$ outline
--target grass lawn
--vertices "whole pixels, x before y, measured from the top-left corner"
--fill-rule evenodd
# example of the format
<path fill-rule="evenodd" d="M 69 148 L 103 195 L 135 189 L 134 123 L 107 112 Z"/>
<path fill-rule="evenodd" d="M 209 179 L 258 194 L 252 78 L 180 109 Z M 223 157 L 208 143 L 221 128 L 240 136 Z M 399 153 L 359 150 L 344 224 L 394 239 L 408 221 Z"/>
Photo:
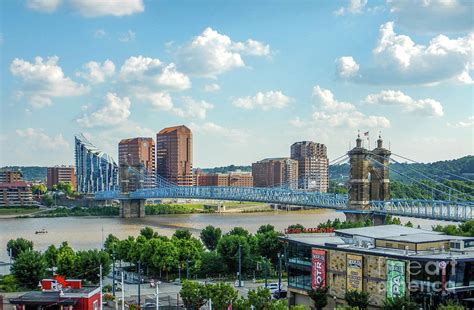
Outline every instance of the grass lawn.
<path fill-rule="evenodd" d="M 23 207 L 25 208 L 17 207 L 3 207 L 1 208 L 0 209 L 0 215 L 23 215 L 32 213 L 37 211 L 40 209 L 37 207 Z"/>

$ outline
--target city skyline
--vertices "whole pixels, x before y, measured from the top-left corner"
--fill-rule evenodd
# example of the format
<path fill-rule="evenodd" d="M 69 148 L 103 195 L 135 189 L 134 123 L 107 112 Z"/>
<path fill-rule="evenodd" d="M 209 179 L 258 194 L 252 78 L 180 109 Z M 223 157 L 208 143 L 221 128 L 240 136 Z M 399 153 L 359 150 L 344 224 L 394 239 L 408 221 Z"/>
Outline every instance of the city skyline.
<path fill-rule="evenodd" d="M 81 132 L 106 153 L 118 160 L 117 145 L 120 140 L 139 136 L 154 137 L 160 129 L 178 124 L 187 125 L 193 132 L 194 167 L 248 165 L 266 157 L 289 157 L 288 146 L 297 141 L 316 141 L 327 146 L 329 161 L 350 150 L 358 130 L 370 133 L 372 149 L 380 130 L 387 144 L 408 157 L 423 162 L 457 158 L 474 153 L 473 130 L 472 82 L 474 33 L 472 15 L 473 3 L 462 1 L 417 1 L 409 8 L 400 1 L 380 1 L 290 2 L 268 3 L 233 2 L 223 5 L 202 1 L 183 4 L 135 0 L 98 5 L 93 1 L 65 1 L 29 0 L 21 2 L 2 2 L 2 27 L 0 31 L 0 47 L 2 54 L 0 165 L 53 165 L 74 163 L 74 133 Z"/>

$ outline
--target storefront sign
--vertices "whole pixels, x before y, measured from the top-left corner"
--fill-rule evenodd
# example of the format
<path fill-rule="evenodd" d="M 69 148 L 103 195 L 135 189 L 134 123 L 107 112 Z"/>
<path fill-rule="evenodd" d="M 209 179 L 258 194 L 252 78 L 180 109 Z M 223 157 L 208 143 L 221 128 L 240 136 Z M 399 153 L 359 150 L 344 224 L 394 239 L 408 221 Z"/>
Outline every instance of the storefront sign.
<path fill-rule="evenodd" d="M 387 298 L 401 297 L 405 296 L 406 285 L 405 280 L 405 262 L 401 261 L 391 260 L 387 260 Z"/>
<path fill-rule="evenodd" d="M 285 230 L 285 234 L 292 234 L 311 233 L 330 233 L 334 232 L 334 228 L 332 227 L 328 228 L 286 228 Z"/>
<path fill-rule="evenodd" d="M 347 274 L 346 279 L 347 287 L 347 291 L 362 291 L 363 264 L 363 256 L 357 255 L 347 254 L 347 261 L 346 259 L 347 267 Z"/>
<path fill-rule="evenodd" d="M 321 287 L 325 287 L 326 269 L 326 251 L 322 250 L 314 249 L 312 249 L 312 289 L 320 288 Z"/>

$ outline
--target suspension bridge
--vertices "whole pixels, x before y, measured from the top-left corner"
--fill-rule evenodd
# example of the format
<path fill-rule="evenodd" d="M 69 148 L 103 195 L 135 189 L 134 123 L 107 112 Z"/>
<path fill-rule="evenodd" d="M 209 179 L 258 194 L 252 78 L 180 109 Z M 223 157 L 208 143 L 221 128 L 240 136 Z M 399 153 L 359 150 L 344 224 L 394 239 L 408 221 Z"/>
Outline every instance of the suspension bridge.
<path fill-rule="evenodd" d="M 150 177 L 131 167 L 127 168 L 133 175 L 138 175 L 141 183 L 135 191 L 127 193 L 116 190 L 99 192 L 95 193 L 95 200 L 120 200 L 122 204 L 122 216 L 144 216 L 144 203 L 146 199 L 161 198 L 218 200 L 259 202 L 286 205 L 292 205 L 316 208 L 325 208 L 343 211 L 349 220 L 358 220 L 370 217 L 384 218 L 388 215 L 422 218 L 436 220 L 463 221 L 474 219 L 474 197 L 458 189 L 452 188 L 430 176 L 411 168 L 413 174 L 418 175 L 424 180 L 431 180 L 429 185 L 414 177 L 405 174 L 390 167 L 389 163 L 399 163 L 391 155 L 407 160 L 408 158 L 394 154 L 383 148 L 381 138 L 379 138 L 377 148 L 371 151 L 364 148 L 359 137 L 356 146 L 346 154 L 335 159 L 331 164 L 341 164 L 349 161 L 350 167 L 349 194 L 320 193 L 296 189 L 288 183 L 266 188 L 251 187 L 205 186 L 177 186 L 158 175 Z M 408 178 L 413 183 L 421 186 L 431 193 L 431 199 L 391 199 L 389 189 L 389 172 Z M 473 184 L 464 185 L 472 189 L 474 184 L 472 180 L 466 179 Z M 448 197 L 448 199 L 436 199 L 436 197 Z"/>

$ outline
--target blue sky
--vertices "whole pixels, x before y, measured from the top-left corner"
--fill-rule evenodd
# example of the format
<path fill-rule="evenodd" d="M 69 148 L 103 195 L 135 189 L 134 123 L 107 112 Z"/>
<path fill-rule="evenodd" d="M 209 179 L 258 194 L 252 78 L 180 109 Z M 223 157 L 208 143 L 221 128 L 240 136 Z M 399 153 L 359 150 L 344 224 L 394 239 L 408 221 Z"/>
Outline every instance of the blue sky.
<path fill-rule="evenodd" d="M 164 127 L 180 124 L 188 125 L 194 133 L 194 167 L 208 167 L 231 164 L 248 164 L 266 157 L 289 156 L 289 146 L 295 141 L 312 140 L 327 144 L 330 160 L 345 153 L 359 131 L 369 131 L 373 144 L 380 130 L 394 152 L 421 161 L 452 159 L 473 153 L 473 59 L 474 33 L 471 1 L 364 1 L 260 1 L 42 0 L 1 1 L 1 100 L 0 165 L 49 165 L 73 163 L 73 134 L 83 132 L 97 146 L 116 158 L 119 139 L 137 136 L 154 136 Z"/>

